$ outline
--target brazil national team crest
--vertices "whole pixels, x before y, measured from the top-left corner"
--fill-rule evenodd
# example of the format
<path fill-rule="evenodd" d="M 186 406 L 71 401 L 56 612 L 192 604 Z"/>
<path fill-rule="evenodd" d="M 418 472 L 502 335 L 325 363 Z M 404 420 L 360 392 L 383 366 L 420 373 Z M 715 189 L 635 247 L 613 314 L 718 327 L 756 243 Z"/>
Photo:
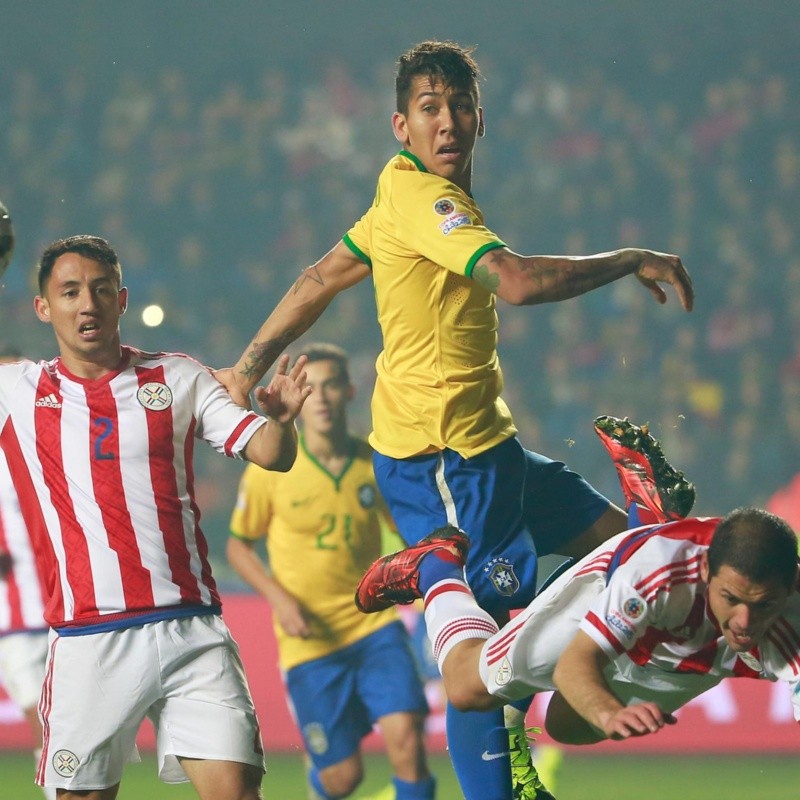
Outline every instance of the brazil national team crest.
<path fill-rule="evenodd" d="M 307 723 L 303 728 L 303 734 L 307 744 L 309 751 L 317 755 L 321 755 L 328 751 L 329 744 L 322 724 L 317 722 Z"/>
<path fill-rule="evenodd" d="M 158 382 L 148 382 L 140 387 L 137 393 L 137 399 L 142 406 L 150 410 L 157 411 L 169 409 L 173 402 L 173 396 L 171 390 L 165 384 Z"/>
<path fill-rule="evenodd" d="M 497 593 L 503 596 L 511 596 L 515 594 L 520 587 L 520 583 L 514 571 L 513 566 L 509 560 L 501 557 L 496 557 L 489 562 L 484 568 L 484 572 L 488 577 Z"/>
<path fill-rule="evenodd" d="M 376 492 L 375 487 L 369 484 L 362 484 L 358 490 L 358 499 L 362 508 L 369 509 L 374 507 L 376 500 Z"/>

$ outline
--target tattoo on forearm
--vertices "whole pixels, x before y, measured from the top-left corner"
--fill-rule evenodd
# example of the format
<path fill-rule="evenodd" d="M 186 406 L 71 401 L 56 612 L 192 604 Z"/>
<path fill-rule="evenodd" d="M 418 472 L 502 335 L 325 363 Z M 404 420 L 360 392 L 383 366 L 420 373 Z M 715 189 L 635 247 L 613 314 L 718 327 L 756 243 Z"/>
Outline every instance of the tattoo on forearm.
<path fill-rule="evenodd" d="M 310 328 L 323 312 L 322 311 L 308 312 L 308 317 L 297 327 L 288 329 L 279 337 L 261 342 L 253 341 L 250 351 L 246 354 L 244 364 L 240 371 L 246 378 L 259 380 L 284 350 Z"/>
<path fill-rule="evenodd" d="M 478 265 L 473 271 L 472 276 L 476 283 L 477 283 L 492 293 L 496 293 L 500 283 L 500 277 L 497 273 L 490 272 L 488 266 L 484 265 Z"/>
<path fill-rule="evenodd" d="M 484 255 L 480 264 L 475 266 L 472 276 L 476 283 L 497 294 L 503 281 L 503 275 L 510 275 L 510 271 L 517 268 L 531 287 L 527 295 L 529 303 L 556 301 L 577 296 L 609 283 L 632 272 L 635 267 L 625 253 L 615 252 L 588 257 L 564 257 L 538 256 L 520 257 L 499 248 Z"/>
<path fill-rule="evenodd" d="M 304 270 L 294 285 L 292 291 L 295 295 L 299 291 L 305 282 L 309 280 L 321 286 L 324 285 L 324 281 L 318 267 L 315 265 Z"/>
<path fill-rule="evenodd" d="M 285 345 L 294 340 L 288 337 L 286 343 L 283 338 L 262 342 L 254 341 L 250 350 L 245 357 L 245 362 L 240 373 L 249 378 L 253 378 L 260 379 L 261 377 L 285 348 Z"/>
<path fill-rule="evenodd" d="M 287 346 L 300 336 L 308 327 L 300 329 L 289 329 L 280 337 L 262 342 L 254 341 L 250 350 L 245 357 L 245 363 L 240 372 L 246 377 L 260 379 Z"/>

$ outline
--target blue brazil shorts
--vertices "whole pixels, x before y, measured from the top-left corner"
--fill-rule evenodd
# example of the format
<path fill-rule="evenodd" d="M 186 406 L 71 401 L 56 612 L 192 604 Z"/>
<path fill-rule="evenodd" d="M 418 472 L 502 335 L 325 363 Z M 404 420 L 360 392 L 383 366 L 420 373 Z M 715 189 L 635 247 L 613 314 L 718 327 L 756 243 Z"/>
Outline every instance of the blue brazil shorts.
<path fill-rule="evenodd" d="M 428 706 L 407 632 L 401 621 L 390 624 L 359 641 L 327 656 L 304 663 L 290 669 L 285 678 L 296 721 L 304 739 L 306 748 L 315 766 L 320 769 L 336 764 L 356 751 L 362 738 L 369 733 L 377 720 L 390 713 L 407 712 L 427 714 Z"/>
<path fill-rule="evenodd" d="M 491 613 L 525 607 L 534 598 L 537 578 L 537 557 L 559 552 L 558 548 L 578 536 L 594 523 L 608 508 L 610 502 L 564 464 L 524 449 L 515 436 L 475 456 L 466 458 L 451 450 L 403 459 L 395 459 L 376 453 L 373 457 L 376 479 L 401 535 L 408 544 L 413 544 L 440 527 L 450 523 L 465 531 L 471 540 L 466 569 L 467 579 L 480 605 Z"/>

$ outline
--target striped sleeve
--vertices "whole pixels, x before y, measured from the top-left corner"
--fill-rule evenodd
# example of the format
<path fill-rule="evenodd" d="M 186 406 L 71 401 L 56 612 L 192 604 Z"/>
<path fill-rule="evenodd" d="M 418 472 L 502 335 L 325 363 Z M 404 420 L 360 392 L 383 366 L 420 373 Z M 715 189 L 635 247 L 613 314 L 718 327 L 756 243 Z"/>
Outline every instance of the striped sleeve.
<path fill-rule="evenodd" d="M 187 371 L 197 425 L 196 435 L 208 443 L 217 451 L 229 457 L 243 459 L 243 451 L 248 442 L 258 429 L 267 422 L 266 418 L 235 404 L 220 383 L 203 367 L 190 359 L 183 359 L 182 369 Z"/>

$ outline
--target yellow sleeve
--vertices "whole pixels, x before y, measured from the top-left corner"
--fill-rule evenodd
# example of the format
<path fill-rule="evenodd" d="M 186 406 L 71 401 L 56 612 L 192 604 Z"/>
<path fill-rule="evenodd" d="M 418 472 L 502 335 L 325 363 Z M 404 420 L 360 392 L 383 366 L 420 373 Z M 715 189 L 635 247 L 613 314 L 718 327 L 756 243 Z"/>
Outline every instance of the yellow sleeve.
<path fill-rule="evenodd" d="M 239 483 L 237 497 L 230 521 L 230 533 L 240 538 L 251 540 L 266 538 L 272 514 L 272 473 L 254 464 L 250 464 L 245 468 Z"/>
<path fill-rule="evenodd" d="M 372 261 L 370 255 L 370 238 L 369 234 L 371 219 L 374 208 L 373 205 L 353 226 L 343 237 L 343 241 L 348 248 L 361 260 L 368 266 L 372 268 Z"/>
<path fill-rule="evenodd" d="M 475 264 L 484 253 L 492 249 L 505 246 L 504 242 L 484 225 L 482 213 L 473 199 L 455 185 L 437 176 L 426 173 L 398 171 L 394 178 L 394 184 L 390 200 L 394 227 L 393 236 L 411 251 L 457 274 L 470 277 Z"/>

